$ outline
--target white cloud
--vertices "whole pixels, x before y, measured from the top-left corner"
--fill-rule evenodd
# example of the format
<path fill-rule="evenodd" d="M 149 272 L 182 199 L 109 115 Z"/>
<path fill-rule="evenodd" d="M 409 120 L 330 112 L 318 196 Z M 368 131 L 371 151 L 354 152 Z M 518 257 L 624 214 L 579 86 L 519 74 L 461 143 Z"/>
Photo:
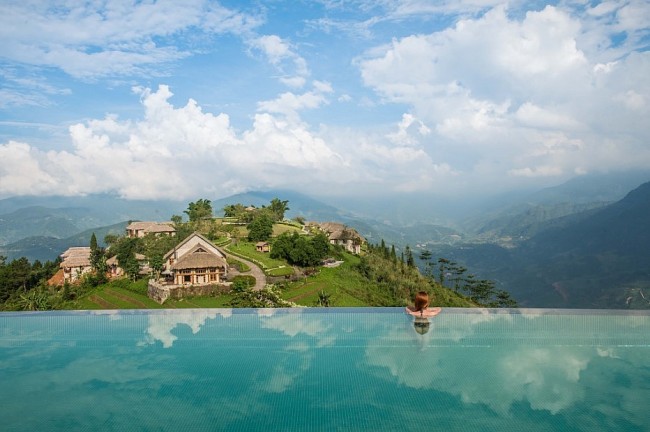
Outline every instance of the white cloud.
<path fill-rule="evenodd" d="M 232 317 L 232 312 L 229 308 L 217 311 L 211 310 L 197 310 L 190 313 L 178 313 L 178 311 L 170 310 L 147 314 L 148 325 L 146 332 L 145 340 L 139 345 L 152 344 L 159 340 L 165 348 L 172 348 L 174 341 L 179 338 L 171 333 L 178 325 L 186 325 L 190 327 L 193 334 L 197 334 L 206 323 L 208 319 L 215 319 L 217 315 L 221 315 L 224 319 Z"/>
<path fill-rule="evenodd" d="M 191 98 L 184 107 L 175 107 L 168 101 L 173 95 L 167 86 L 161 85 L 156 92 L 142 88 L 133 89 L 141 98 L 144 114 L 141 120 L 122 120 L 113 115 L 73 125 L 69 129 L 71 149 L 43 152 L 25 143 L 11 142 L 0 144 L 0 154 L 9 162 L 0 169 L 0 193 L 7 195 L 70 195 L 105 192 L 113 192 L 130 199 L 148 199 L 167 198 L 187 199 L 206 194 L 219 197 L 249 189 L 270 188 L 289 188 L 324 192 L 350 186 L 386 191 L 409 191 L 425 189 L 456 173 L 443 159 L 434 161 L 415 141 L 407 145 L 383 134 L 368 134 L 326 127 L 315 133 L 299 116 L 299 110 L 316 108 L 326 102 L 324 93 L 332 90 L 327 83 L 316 83 L 313 91 L 300 95 L 285 93 L 275 100 L 260 104 L 260 112 L 254 116 L 251 128 L 240 133 L 233 129 L 228 115 L 207 113 Z M 421 138 L 429 135 L 429 130 L 418 120 L 407 115 L 397 128 Z"/>
<path fill-rule="evenodd" d="M 70 126 L 71 151 L 42 152 L 24 143 L 12 142 L 0 145 L 0 153 L 6 162 L 0 170 L 1 193 L 8 195 L 19 194 L 76 194 L 112 191 L 129 198 L 187 198 L 203 193 L 212 193 L 221 196 L 249 187 L 285 186 L 294 181 L 309 181 L 316 172 L 324 182 L 338 178 L 338 170 L 345 169 L 345 161 L 320 138 L 316 137 L 306 126 L 297 120 L 276 118 L 270 113 L 257 114 L 252 129 L 239 135 L 232 129 L 227 115 L 206 113 L 191 99 L 184 107 L 175 108 L 167 101 L 172 95 L 167 86 L 161 86 L 155 93 L 147 89 L 135 89 L 141 96 L 145 114 L 142 121 L 121 121 L 114 116 Z M 296 109 L 312 103 L 308 96 L 292 106 Z M 288 168 L 296 169 L 295 176 L 290 179 L 285 175 Z M 341 181 L 350 176 L 340 176 Z"/>
<path fill-rule="evenodd" d="M 388 139 L 398 145 L 405 146 L 412 146 L 418 143 L 418 136 L 425 136 L 430 134 L 431 130 L 422 122 L 418 120 L 411 114 L 406 113 L 402 115 L 402 120 L 398 125 L 398 131 L 387 135 Z"/>
<path fill-rule="evenodd" d="M 418 140 L 419 146 L 434 160 L 443 160 L 472 183 L 479 181 L 483 184 L 491 178 L 507 184 L 509 176 L 546 177 L 564 178 L 578 172 L 649 166 L 650 152 L 646 144 L 650 136 L 645 119 L 650 117 L 647 101 L 650 96 L 650 87 L 642 76 L 650 73 L 649 53 L 642 52 L 621 56 L 620 48 L 594 42 L 609 37 L 612 23 L 583 20 L 559 7 L 546 6 L 543 10 L 528 12 L 520 18 L 512 18 L 505 7 L 499 6 L 478 17 L 459 20 L 454 27 L 429 34 L 411 35 L 371 49 L 356 61 L 365 84 L 376 91 L 386 103 L 406 104 L 414 117 L 418 118 L 434 132 Z M 593 16 L 606 14 L 617 9 L 604 7 Z M 391 138 L 405 140 L 408 136 L 401 130 Z M 611 141 L 617 142 L 617 152 L 609 151 Z M 640 24 L 628 23 L 627 28 L 638 29 Z M 629 154 L 636 154 L 637 162 L 630 161 Z M 603 152 L 611 157 L 608 161 Z"/>
<path fill-rule="evenodd" d="M 54 194 L 58 185 L 56 178 L 41 168 L 38 158 L 43 158 L 43 155 L 34 150 L 27 144 L 11 141 L 4 145 L 0 145 L 0 158 L 3 162 L 0 166 L 0 194 L 15 195 L 36 195 L 49 193 Z"/>
<path fill-rule="evenodd" d="M 263 35 L 250 40 L 249 43 L 252 47 L 262 52 L 273 66 L 282 73 L 280 81 L 291 87 L 298 88 L 305 84 L 307 78 L 310 74 L 307 64 L 304 58 L 297 54 L 289 42 L 276 35 Z"/>
<path fill-rule="evenodd" d="M 92 78 L 101 76 L 143 73 L 152 73 L 151 66 L 163 64 L 189 55 L 188 51 L 178 48 L 176 37 L 181 37 L 184 30 L 191 28 L 213 33 L 247 34 L 260 23 L 259 19 L 201 0 L 186 2 L 144 2 L 130 5 L 119 2 L 107 2 L 102 5 L 91 3 L 29 1 L 3 5 L 0 17 L 0 57 L 23 64 L 58 68 L 75 77 Z"/>

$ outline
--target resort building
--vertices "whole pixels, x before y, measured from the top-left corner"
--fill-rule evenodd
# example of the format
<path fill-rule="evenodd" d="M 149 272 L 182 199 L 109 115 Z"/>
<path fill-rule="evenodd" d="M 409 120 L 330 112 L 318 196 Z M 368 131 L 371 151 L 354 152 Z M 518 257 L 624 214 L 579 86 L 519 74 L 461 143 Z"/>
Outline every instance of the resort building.
<path fill-rule="evenodd" d="M 332 222 L 326 222 L 322 223 L 312 222 L 309 225 L 318 229 L 326 234 L 329 240 L 330 244 L 343 246 L 348 252 L 355 254 L 360 254 L 361 250 L 361 246 L 366 240 L 354 229 L 340 223 Z"/>
<path fill-rule="evenodd" d="M 175 236 L 176 231 L 171 222 L 161 222 L 141 221 L 137 221 L 129 224 L 126 228 L 126 233 L 129 238 L 140 238 L 151 233 L 157 235 L 164 235 Z"/>
<path fill-rule="evenodd" d="M 195 232 L 164 256 L 164 269 L 163 273 L 171 284 L 178 285 L 199 285 L 220 284 L 227 275 L 228 267 L 225 254 L 203 236 Z"/>
<path fill-rule="evenodd" d="M 270 246 L 269 242 L 263 241 L 256 243 L 256 251 L 259 252 L 266 253 L 270 252 Z"/>
<path fill-rule="evenodd" d="M 63 281 L 66 282 L 73 283 L 77 281 L 85 274 L 91 272 L 92 268 L 90 260 L 91 251 L 90 247 L 71 247 L 60 255 L 62 259 L 60 266 L 63 272 Z"/>

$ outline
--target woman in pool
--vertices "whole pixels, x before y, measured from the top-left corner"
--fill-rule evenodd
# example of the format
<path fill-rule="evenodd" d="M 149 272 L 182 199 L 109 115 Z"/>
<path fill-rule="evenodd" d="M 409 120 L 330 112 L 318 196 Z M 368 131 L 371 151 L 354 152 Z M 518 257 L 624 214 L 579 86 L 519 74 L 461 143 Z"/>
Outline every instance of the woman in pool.
<path fill-rule="evenodd" d="M 430 303 L 429 297 L 428 293 L 424 291 L 419 291 L 415 297 L 414 306 L 410 306 L 406 307 L 406 312 L 416 317 L 423 318 L 427 318 L 432 317 L 440 313 L 441 309 L 440 307 L 430 308 L 428 307 Z"/>

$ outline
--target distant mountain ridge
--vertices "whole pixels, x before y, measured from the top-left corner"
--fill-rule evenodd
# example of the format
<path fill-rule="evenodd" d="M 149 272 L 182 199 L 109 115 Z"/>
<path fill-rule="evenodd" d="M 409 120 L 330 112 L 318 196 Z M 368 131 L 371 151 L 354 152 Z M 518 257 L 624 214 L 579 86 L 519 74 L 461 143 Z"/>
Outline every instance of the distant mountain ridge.
<path fill-rule="evenodd" d="M 77 246 L 89 246 L 92 233 L 95 233 L 99 246 L 105 246 L 103 240 L 107 234 L 121 235 L 125 233 L 127 222 L 119 222 L 121 223 L 103 227 L 98 227 L 75 234 L 65 238 L 59 238 L 44 236 L 35 236 L 24 238 L 12 243 L 0 246 L 0 255 L 5 256 L 10 260 L 25 257 L 31 262 L 38 260 L 42 262 L 49 260 L 53 261 L 62 253 L 70 247 Z"/>
<path fill-rule="evenodd" d="M 650 170 L 643 170 L 624 173 L 594 174 L 576 177 L 560 185 L 543 189 L 530 194 L 521 195 L 492 208 L 486 207 L 483 213 L 475 214 L 465 219 L 461 225 L 466 234 L 479 240 L 503 244 L 503 238 L 510 237 L 516 242 L 528 239 L 547 229 L 564 225 L 575 219 L 583 218 L 590 211 L 599 209 L 622 199 L 629 192 L 650 179 Z"/>
<path fill-rule="evenodd" d="M 460 262 L 481 277 L 496 280 L 504 290 L 509 291 L 521 306 L 534 307 L 603 308 L 650 308 L 650 290 L 650 181 L 630 192 L 621 200 L 602 208 L 571 216 L 557 226 L 543 230 L 513 249 L 507 249 L 491 244 L 465 244 L 458 248 L 440 248 L 436 252 Z"/>

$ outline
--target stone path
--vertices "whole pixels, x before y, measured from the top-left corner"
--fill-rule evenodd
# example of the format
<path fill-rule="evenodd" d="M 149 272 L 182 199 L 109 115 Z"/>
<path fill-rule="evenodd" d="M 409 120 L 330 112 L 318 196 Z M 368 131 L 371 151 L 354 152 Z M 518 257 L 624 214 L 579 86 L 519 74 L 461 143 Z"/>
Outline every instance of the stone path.
<path fill-rule="evenodd" d="M 265 273 L 261 269 L 260 267 L 252 262 L 238 256 L 231 254 L 233 258 L 244 263 L 249 266 L 251 270 L 243 273 L 239 272 L 234 268 L 231 268 L 230 272 L 237 274 L 246 275 L 250 275 L 256 278 L 256 283 L 253 289 L 256 290 L 260 290 L 265 287 L 267 282 Z"/>

